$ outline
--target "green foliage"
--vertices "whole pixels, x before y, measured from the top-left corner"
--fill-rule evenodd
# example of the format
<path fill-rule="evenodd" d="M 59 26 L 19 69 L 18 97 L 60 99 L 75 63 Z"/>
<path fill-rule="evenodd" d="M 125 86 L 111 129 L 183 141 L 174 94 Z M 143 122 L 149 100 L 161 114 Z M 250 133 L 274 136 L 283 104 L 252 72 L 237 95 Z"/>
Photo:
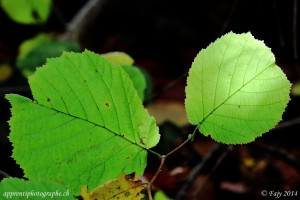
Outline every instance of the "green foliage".
<path fill-rule="evenodd" d="M 209 135 L 218 142 L 222 142 L 228 144 L 239 144 L 251 142 L 257 137 L 268 131 L 276 125 L 281 119 L 282 115 L 289 100 L 289 93 L 291 85 L 280 68 L 276 66 L 274 56 L 269 48 L 261 41 L 256 40 L 250 33 L 244 34 L 235 34 L 231 32 L 225 35 L 201 51 L 196 57 L 189 72 L 186 89 L 186 108 L 189 121 L 193 124 L 199 124 L 199 129 L 203 135 Z"/>
<path fill-rule="evenodd" d="M 19 48 L 17 60 L 24 59 L 25 59 L 26 55 L 33 50 L 33 49 L 42 44 L 45 42 L 48 42 L 52 40 L 51 36 L 47 34 L 41 33 L 39 34 L 38 34 L 32 38 L 26 40 L 22 42 L 19 46 Z"/>
<path fill-rule="evenodd" d="M 17 66 L 22 72 L 25 76 L 28 76 L 32 74 L 36 69 L 38 67 L 46 63 L 46 60 L 49 58 L 57 57 L 61 55 L 64 51 L 69 51 L 78 52 L 80 51 L 80 47 L 78 43 L 76 42 L 68 42 L 56 40 L 54 40 L 46 36 L 42 35 L 40 36 L 35 38 L 23 44 L 20 49 L 20 54 L 17 60 Z"/>
<path fill-rule="evenodd" d="M 126 71 L 133 82 L 134 86 L 135 87 L 137 91 L 139 96 L 142 100 L 143 101 L 145 97 L 144 98 L 147 86 L 146 74 L 144 73 L 138 68 L 134 66 L 133 67 L 134 62 L 133 58 L 132 58 L 127 54 L 123 52 L 111 52 L 100 55 L 114 64 L 119 65 Z"/>
<path fill-rule="evenodd" d="M 18 95 L 11 94 L 6 97 L 12 105 L 12 117 L 9 122 L 11 127 L 11 133 L 9 138 L 14 147 L 13 157 L 24 170 L 25 176 L 30 179 L 37 179 L 44 178 L 58 182 L 69 188 L 73 194 L 77 195 L 82 185 L 87 184 L 92 189 L 122 174 L 135 172 L 139 175 L 143 174 L 146 164 L 147 149 L 157 145 L 159 138 L 158 130 L 154 118 L 149 116 L 142 103 L 127 73 L 120 67 L 116 66 L 90 51 L 86 51 L 81 54 L 77 53 L 64 53 L 61 57 L 49 59 L 46 65 L 36 71 L 34 75 L 29 77 L 29 83 L 34 97 L 34 101 Z"/>
<path fill-rule="evenodd" d="M 122 65 L 123 69 L 127 72 L 132 81 L 134 86 L 137 91 L 138 94 L 142 101 L 145 99 L 145 92 L 147 85 L 145 76 L 142 71 L 138 68 L 134 66 L 130 65 Z"/>
<path fill-rule="evenodd" d="M 31 200 L 48 199 L 52 199 L 73 200 L 76 198 L 73 198 L 68 190 L 63 186 L 53 182 L 42 179 L 44 180 L 29 181 L 16 178 L 6 178 L 1 181 L 0 186 L 0 194 L 3 195 L 3 199 L 21 199 L 19 200 L 26 199 Z"/>
<path fill-rule="evenodd" d="M 69 188 L 71 196 L 78 196 L 82 187 L 87 199 L 94 195 L 87 188 L 91 191 L 101 185 L 124 174 L 130 174 L 135 172 L 137 176 L 142 175 L 146 166 L 147 151 L 158 143 L 160 136 L 154 118 L 149 115 L 142 103 L 143 96 L 145 91 L 146 80 L 141 71 L 133 65 L 133 59 L 126 54 L 111 54 L 100 56 L 87 50 L 82 53 L 64 52 L 59 58 L 51 58 L 29 78 L 29 82 L 34 100 L 10 93 L 6 97 L 12 105 L 12 116 L 9 122 L 11 130 L 9 138 L 14 148 L 12 156 L 21 167 L 29 181 L 14 179 L 4 179 L 0 185 L 1 191 L 16 191 L 30 189 L 42 190 L 49 185 L 48 192 L 52 187 L 61 188 Z M 270 49 L 265 46 L 263 42 L 255 39 L 250 33 L 242 34 L 235 34 L 231 32 L 225 35 L 201 51 L 196 57 L 189 72 L 186 89 L 186 98 L 185 102 L 187 115 L 190 123 L 198 126 L 200 131 L 205 135 L 209 135 L 218 142 L 229 144 L 241 144 L 250 142 L 275 126 L 281 119 L 282 115 L 289 100 L 289 94 L 291 85 L 282 71 L 276 66 L 274 57 Z M 57 56 L 61 53 L 51 49 L 52 44 L 55 48 L 61 44 L 52 43 L 46 48 L 42 48 L 45 43 L 42 37 L 42 45 L 33 41 L 20 57 L 27 66 L 34 66 L 45 63 L 34 59 L 47 55 Z M 158 192 L 154 199 L 169 199 L 164 194 Z M 34 56 L 30 57 L 32 51 L 27 50 L 36 47 L 41 51 L 35 51 Z"/>
<path fill-rule="evenodd" d="M 44 23 L 48 18 L 50 14 L 52 1 L 50 0 L 1 0 L 1 5 L 3 9 L 7 14 L 10 18 L 16 22 L 24 24 L 37 24 Z"/>
<path fill-rule="evenodd" d="M 165 193 L 161 191 L 157 191 L 155 194 L 153 199 L 156 200 L 170 200 L 170 198 L 168 196 L 167 197 Z"/>

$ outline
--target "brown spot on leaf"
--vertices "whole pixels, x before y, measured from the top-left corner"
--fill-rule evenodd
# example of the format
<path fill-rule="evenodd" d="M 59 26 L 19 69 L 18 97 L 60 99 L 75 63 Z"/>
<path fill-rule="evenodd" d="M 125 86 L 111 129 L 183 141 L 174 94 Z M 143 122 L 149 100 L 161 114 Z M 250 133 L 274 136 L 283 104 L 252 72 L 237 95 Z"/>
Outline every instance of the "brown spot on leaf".
<path fill-rule="evenodd" d="M 50 102 L 52 100 L 49 98 L 47 98 L 47 102 Z"/>
<path fill-rule="evenodd" d="M 125 190 L 124 194 L 127 198 L 128 197 L 130 196 L 130 192 L 126 191 Z"/>
<path fill-rule="evenodd" d="M 144 145 L 145 145 L 145 144 L 142 138 L 140 138 L 140 143 Z"/>
<path fill-rule="evenodd" d="M 110 107 L 110 105 L 107 101 L 105 104 L 106 107 Z"/>
<path fill-rule="evenodd" d="M 132 181 L 134 179 L 135 175 L 135 173 L 133 173 L 126 175 L 125 178 L 126 181 Z"/>

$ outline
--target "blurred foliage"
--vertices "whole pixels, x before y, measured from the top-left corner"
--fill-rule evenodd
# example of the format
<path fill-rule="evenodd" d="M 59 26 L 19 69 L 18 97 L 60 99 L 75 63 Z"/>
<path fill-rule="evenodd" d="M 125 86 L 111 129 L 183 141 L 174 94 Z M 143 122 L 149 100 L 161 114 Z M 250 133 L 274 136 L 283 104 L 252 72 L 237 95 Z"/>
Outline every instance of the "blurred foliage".
<path fill-rule="evenodd" d="M 11 66 L 5 63 L 1 63 L 3 64 L 0 64 L 0 85 L 3 82 L 7 81 L 11 76 L 12 74 L 12 68 L 10 67 Z"/>
<path fill-rule="evenodd" d="M 46 22 L 50 14 L 51 8 L 52 0 L 1 0 L 1 5 L 3 9 L 11 19 L 18 23 L 25 24 L 40 24 Z"/>
<path fill-rule="evenodd" d="M 291 94 L 295 96 L 300 96 L 300 82 L 297 82 L 292 85 Z"/>
<path fill-rule="evenodd" d="M 21 47 L 21 53 L 16 63 L 18 68 L 22 71 L 23 75 L 28 76 L 32 74 L 36 69 L 36 68 L 41 66 L 45 63 L 48 58 L 58 57 L 59 56 L 65 51 L 79 52 L 80 51 L 80 47 L 78 43 L 76 42 L 63 41 L 51 39 L 48 38 L 43 36 L 41 36 L 36 38 L 36 40 L 31 40 L 30 42 L 26 43 L 22 46 Z"/>

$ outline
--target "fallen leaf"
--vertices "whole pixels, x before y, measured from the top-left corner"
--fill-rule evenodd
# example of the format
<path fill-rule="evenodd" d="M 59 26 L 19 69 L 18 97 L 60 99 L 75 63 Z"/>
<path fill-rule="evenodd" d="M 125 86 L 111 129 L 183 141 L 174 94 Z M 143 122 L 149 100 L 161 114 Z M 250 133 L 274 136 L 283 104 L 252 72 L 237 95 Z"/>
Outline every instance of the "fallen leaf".
<path fill-rule="evenodd" d="M 185 108 L 183 103 L 174 101 L 157 101 L 147 107 L 149 114 L 155 117 L 158 125 L 159 125 L 167 121 L 171 122 L 179 126 L 183 126 L 189 124 L 189 123 L 186 116 Z"/>
<path fill-rule="evenodd" d="M 123 174 L 118 178 L 110 181 L 94 189 L 89 193 L 88 191 L 88 187 L 89 186 L 85 185 L 81 188 L 81 195 L 83 199 L 84 200 L 109 200 L 107 199 L 114 200 L 122 200 L 140 200 L 145 196 L 144 193 L 145 188 L 142 184 L 142 181 L 137 178 L 135 174 L 135 173 L 127 175 Z"/>

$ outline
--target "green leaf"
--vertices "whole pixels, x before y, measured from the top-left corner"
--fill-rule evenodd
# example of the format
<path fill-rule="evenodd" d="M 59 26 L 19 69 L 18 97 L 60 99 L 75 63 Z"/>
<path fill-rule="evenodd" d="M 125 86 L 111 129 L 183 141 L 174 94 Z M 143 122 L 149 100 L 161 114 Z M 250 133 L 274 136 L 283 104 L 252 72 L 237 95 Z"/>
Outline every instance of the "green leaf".
<path fill-rule="evenodd" d="M 51 181 L 43 180 L 33 181 L 29 181 L 21 179 L 15 178 L 6 178 L 1 181 L 0 186 L 0 193 L 3 197 L 3 199 L 26 199 L 30 200 L 49 199 L 60 199 L 75 200 L 75 198 L 70 194 L 69 190 L 62 186 L 58 184 Z"/>
<path fill-rule="evenodd" d="M 36 68 L 46 63 L 46 60 L 49 58 L 57 57 L 61 55 L 64 51 L 68 51 L 79 52 L 80 48 L 79 44 L 76 42 L 68 42 L 56 40 L 52 40 L 44 38 L 40 38 L 40 43 L 35 45 L 32 49 L 23 56 L 22 57 L 17 59 L 17 64 L 16 62 L 17 67 L 21 70 L 24 76 L 27 76 L 32 75 Z"/>
<path fill-rule="evenodd" d="M 48 18 L 50 14 L 51 8 L 51 0 L 1 0 L 1 5 L 4 10 L 11 19 L 19 23 L 26 24 L 37 24 L 44 23 Z"/>
<path fill-rule="evenodd" d="M 156 200 L 170 200 L 170 199 L 164 192 L 159 190 L 159 191 L 156 192 L 153 199 Z"/>
<path fill-rule="evenodd" d="M 122 66 L 124 69 L 126 71 L 133 82 L 134 86 L 136 89 L 139 95 L 139 96 L 142 100 L 143 101 L 145 97 L 145 91 L 147 87 L 147 81 L 145 76 L 146 76 L 140 69 L 134 66 L 133 67 L 134 60 L 127 54 L 123 52 L 111 52 L 103 54 L 100 55 L 114 64 Z"/>
<path fill-rule="evenodd" d="M 28 53 L 38 46 L 44 43 L 44 42 L 48 42 L 52 40 L 52 39 L 49 35 L 42 33 L 40 33 L 34 37 L 26 40 L 21 43 L 19 47 L 18 55 L 17 60 L 24 59 Z"/>
<path fill-rule="evenodd" d="M 153 117 L 150 117 L 143 105 L 127 73 L 120 67 L 114 65 L 96 54 L 89 51 L 81 53 L 63 53 L 62 57 L 49 59 L 44 67 L 38 68 L 34 75 L 29 78 L 29 83 L 34 97 L 34 101 L 18 95 L 11 94 L 6 97 L 12 105 L 12 117 L 9 122 L 11 127 L 10 140 L 14 145 L 13 157 L 24 170 L 25 176 L 32 179 L 44 177 L 60 183 L 71 189 L 73 194 L 79 194 L 80 187 L 85 184 L 91 189 L 119 176 L 122 172 L 126 174 L 135 172 L 139 175 L 143 174 L 146 164 L 147 149 L 154 147 L 159 141 L 158 128 Z"/>
<path fill-rule="evenodd" d="M 268 131 L 276 125 L 281 119 L 282 115 L 289 100 L 289 93 L 291 85 L 282 71 L 275 63 L 275 59 L 270 49 L 261 41 L 255 39 L 250 33 L 242 34 L 237 34 L 230 32 L 214 42 L 205 49 L 201 50 L 195 59 L 189 72 L 186 89 L 186 98 L 185 103 L 189 121 L 193 124 L 198 124 L 200 132 L 205 135 L 209 135 L 218 142 L 229 144 L 239 144 L 251 142 L 257 137 Z"/>
<path fill-rule="evenodd" d="M 139 96 L 141 99 L 143 101 L 145 97 L 145 92 L 147 85 L 145 76 L 142 71 L 138 68 L 134 66 L 128 65 L 122 65 L 123 69 L 127 72 L 133 83 L 133 84 L 137 91 Z"/>

